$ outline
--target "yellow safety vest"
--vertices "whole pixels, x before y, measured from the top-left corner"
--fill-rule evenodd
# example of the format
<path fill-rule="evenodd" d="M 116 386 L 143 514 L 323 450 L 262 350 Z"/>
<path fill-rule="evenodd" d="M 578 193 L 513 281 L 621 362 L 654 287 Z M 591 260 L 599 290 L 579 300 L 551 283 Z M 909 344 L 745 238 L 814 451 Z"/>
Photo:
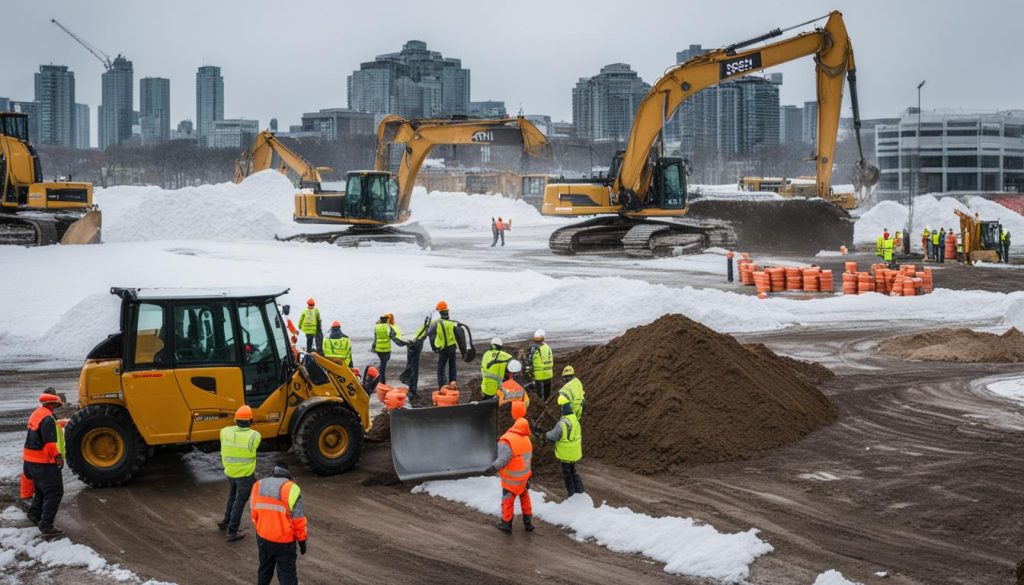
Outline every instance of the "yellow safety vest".
<path fill-rule="evenodd" d="M 553 368 L 554 364 L 552 351 L 546 343 L 541 343 L 533 354 L 532 359 L 532 367 L 534 380 L 539 381 L 545 381 L 553 378 Z"/>
<path fill-rule="evenodd" d="M 435 321 L 436 327 L 434 342 L 434 347 L 438 350 L 442 350 L 457 346 L 457 341 L 455 333 L 456 323 L 451 320 L 442 318 Z"/>
<path fill-rule="evenodd" d="M 346 336 L 338 338 L 327 338 L 323 340 L 323 349 L 325 357 L 337 358 L 347 363 L 351 361 L 352 352 L 351 339 Z"/>
<path fill-rule="evenodd" d="M 562 426 L 562 432 L 560 437 L 555 444 L 555 456 L 560 462 L 573 463 L 579 461 L 582 457 L 582 434 L 580 422 L 575 414 L 563 415 L 558 424 Z"/>
<path fill-rule="evenodd" d="M 304 333 L 308 335 L 313 335 L 319 330 L 320 316 L 319 311 L 316 307 L 312 309 L 306 308 L 301 313 L 298 325 L 299 329 Z"/>
<path fill-rule="evenodd" d="M 221 454 L 225 475 L 230 478 L 239 478 L 251 476 L 255 473 L 256 463 L 256 453 L 261 440 L 260 433 L 250 428 L 244 428 L 236 426 L 222 428 L 220 432 Z"/>
<path fill-rule="evenodd" d="M 490 349 L 484 353 L 481 359 L 481 394 L 488 397 L 495 395 L 504 378 L 508 362 L 514 357 L 510 354 L 498 349 Z"/>
<path fill-rule="evenodd" d="M 582 383 L 579 378 L 574 378 L 568 382 L 559 390 L 559 394 L 565 398 L 571 403 L 573 414 L 579 419 L 582 415 L 583 402 L 585 395 Z"/>
<path fill-rule="evenodd" d="M 391 331 L 391 327 L 386 323 L 379 323 L 375 325 L 374 334 L 375 338 L 374 347 L 374 351 L 378 353 L 387 353 L 391 352 L 391 341 L 390 337 Z"/>
<path fill-rule="evenodd" d="M 894 240 L 890 238 L 891 239 L 886 239 L 883 243 L 883 259 L 887 262 L 891 262 L 893 258 Z"/>

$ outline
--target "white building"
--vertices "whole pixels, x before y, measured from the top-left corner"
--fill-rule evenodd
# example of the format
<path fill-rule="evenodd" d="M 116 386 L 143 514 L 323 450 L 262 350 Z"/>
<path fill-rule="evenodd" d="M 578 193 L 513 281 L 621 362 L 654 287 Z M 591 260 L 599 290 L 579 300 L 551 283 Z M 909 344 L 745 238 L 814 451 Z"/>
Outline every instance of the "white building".
<path fill-rule="evenodd" d="M 206 137 L 208 146 L 212 148 L 228 148 L 245 149 L 251 146 L 259 132 L 258 120 L 236 119 L 210 121 L 210 134 Z"/>

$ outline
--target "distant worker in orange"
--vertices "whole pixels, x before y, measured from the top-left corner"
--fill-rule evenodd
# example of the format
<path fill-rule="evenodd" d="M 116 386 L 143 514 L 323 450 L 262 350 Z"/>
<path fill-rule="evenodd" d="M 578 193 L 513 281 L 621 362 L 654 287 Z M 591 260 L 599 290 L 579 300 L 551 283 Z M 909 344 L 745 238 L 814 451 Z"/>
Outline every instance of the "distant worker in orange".
<path fill-rule="evenodd" d="M 531 467 L 532 451 L 531 433 L 529 423 L 524 416 L 515 420 L 511 427 L 499 440 L 497 448 L 497 458 L 485 471 L 486 475 L 500 474 L 502 491 L 502 516 L 496 527 L 504 532 L 511 533 L 514 515 L 515 499 L 519 499 L 524 526 L 527 531 L 533 531 L 532 516 L 532 505 L 529 493 L 529 480 L 532 475 Z"/>
<path fill-rule="evenodd" d="M 251 493 L 251 518 L 257 534 L 259 560 L 258 585 L 269 585 L 276 570 L 280 585 L 297 585 L 296 542 L 300 554 L 305 555 L 307 551 L 307 523 L 299 486 L 294 482 L 286 464 L 280 463 L 275 466 L 271 477 L 260 480 L 253 485 Z"/>
<path fill-rule="evenodd" d="M 253 417 L 252 408 L 243 404 L 235 413 L 235 425 L 220 429 L 220 439 L 221 457 L 225 475 L 229 478 L 229 493 L 223 520 L 218 525 L 218 529 L 227 531 L 227 541 L 232 542 L 243 539 L 245 535 L 239 532 L 240 522 L 244 508 L 255 480 L 256 457 L 261 438 L 260 433 L 251 428 Z"/>
<path fill-rule="evenodd" d="M 54 521 L 64 494 L 63 478 L 61 471 L 64 465 L 65 449 L 64 434 L 53 413 L 56 408 L 62 406 L 62 402 L 51 387 L 37 398 L 40 404 L 30 416 L 27 425 L 27 433 L 23 451 L 23 472 L 26 478 L 32 482 L 34 489 L 34 494 L 27 512 L 28 519 L 38 527 L 44 538 L 57 538 L 63 535 L 63 531 L 54 526 Z"/>
<path fill-rule="evenodd" d="M 495 229 L 496 227 L 498 237 L 500 237 L 501 245 L 503 248 L 505 244 L 505 231 L 511 231 L 511 219 L 506 222 L 499 216 L 495 223 Z M 494 245 L 492 242 L 492 248 Z"/>

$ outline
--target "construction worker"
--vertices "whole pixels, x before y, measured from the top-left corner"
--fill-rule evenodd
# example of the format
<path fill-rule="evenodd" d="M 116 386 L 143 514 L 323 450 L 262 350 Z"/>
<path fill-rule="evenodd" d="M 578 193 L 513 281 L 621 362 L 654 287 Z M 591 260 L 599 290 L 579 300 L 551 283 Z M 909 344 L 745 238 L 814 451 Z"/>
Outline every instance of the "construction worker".
<path fill-rule="evenodd" d="M 893 258 L 894 248 L 894 240 L 890 238 L 885 238 L 882 243 L 883 245 L 883 255 L 882 253 L 883 260 L 891 269 L 894 264 Z"/>
<path fill-rule="evenodd" d="M 930 260 L 931 256 L 930 250 L 930 243 L 931 235 L 930 226 L 926 226 L 922 233 L 922 245 L 924 257 L 925 260 Z"/>
<path fill-rule="evenodd" d="M 432 321 L 426 334 L 430 340 L 432 349 L 438 354 L 437 369 L 437 382 L 439 388 L 449 382 L 457 381 L 456 355 L 458 351 L 458 344 L 456 336 L 457 323 L 450 319 L 449 308 L 445 301 L 441 300 L 435 305 L 440 317 Z"/>
<path fill-rule="evenodd" d="M 298 583 L 296 565 L 296 543 L 301 554 L 305 555 L 307 551 L 307 520 L 305 516 L 299 486 L 292 481 L 292 477 L 286 464 L 277 463 L 271 477 L 256 481 L 251 490 L 251 518 L 257 534 L 259 560 L 258 585 L 270 585 L 275 569 L 280 585 L 294 585 Z"/>
<path fill-rule="evenodd" d="M 486 476 L 500 473 L 502 492 L 501 520 L 496 524 L 496 528 L 511 534 L 515 500 L 519 498 L 524 527 L 528 531 L 533 531 L 532 516 L 532 505 L 529 492 L 529 480 L 532 475 L 531 467 L 532 451 L 531 433 L 528 420 L 524 416 L 515 420 L 513 424 L 499 440 L 497 448 L 497 457 L 485 471 Z"/>
<path fill-rule="evenodd" d="M 881 257 L 883 256 L 883 249 L 885 237 L 884 233 L 888 232 L 886 229 L 883 234 L 876 239 L 876 256 Z"/>
<path fill-rule="evenodd" d="M 573 366 L 567 364 L 562 371 L 562 377 L 563 385 L 558 394 L 568 400 L 572 407 L 573 414 L 581 421 L 583 412 L 585 400 L 585 395 L 582 383 L 576 376 Z"/>
<path fill-rule="evenodd" d="M 490 343 L 490 347 L 483 355 L 481 359 L 481 394 L 483 399 L 489 399 L 495 397 L 499 387 L 504 379 L 508 363 L 513 360 L 513 356 L 503 350 L 503 340 L 499 337 L 494 337 Z"/>
<path fill-rule="evenodd" d="M 933 231 L 931 234 L 931 249 L 932 255 L 931 259 L 936 262 L 940 261 L 939 260 L 939 246 L 940 236 L 939 231 Z"/>
<path fill-rule="evenodd" d="M 492 216 L 491 220 L 492 238 L 492 243 L 490 247 L 495 247 L 498 241 L 499 237 L 499 232 L 496 221 Z"/>
<path fill-rule="evenodd" d="M 963 251 L 963 233 L 956 233 L 956 240 L 957 262 L 964 262 Z"/>
<path fill-rule="evenodd" d="M 342 332 L 340 321 L 336 320 L 331 323 L 331 328 L 327 336 L 323 341 L 323 356 L 342 362 L 350 368 L 353 368 L 351 339 Z"/>
<path fill-rule="evenodd" d="M 49 539 L 63 536 L 63 531 L 54 526 L 54 521 L 64 494 L 62 471 L 66 452 L 63 431 L 52 412 L 63 404 L 60 398 L 51 387 L 37 397 L 40 404 L 30 415 L 27 425 L 27 433 L 23 451 L 23 472 L 26 478 L 32 482 L 34 489 L 34 494 L 27 512 L 28 519 L 38 527 L 42 536 Z"/>
<path fill-rule="evenodd" d="M 513 359 L 507 363 L 507 373 L 506 378 L 500 385 L 497 390 L 497 394 L 500 406 L 510 402 L 521 401 L 528 407 L 530 399 L 523 387 L 516 379 L 522 373 L 522 363 L 517 360 Z"/>
<path fill-rule="evenodd" d="M 936 238 L 937 241 L 936 246 L 936 258 L 939 263 L 944 263 L 945 251 L 945 233 L 946 233 L 944 228 L 940 228 L 940 230 Z"/>
<path fill-rule="evenodd" d="M 527 411 L 527 406 L 525 402 L 521 400 L 516 400 L 511 402 L 510 411 L 513 420 L 517 420 L 526 417 Z"/>
<path fill-rule="evenodd" d="M 1001 243 L 1003 262 L 1005 263 L 1009 263 L 1009 256 L 1010 246 L 1011 240 L 1010 231 L 1003 228 L 1001 228 Z"/>
<path fill-rule="evenodd" d="M 567 491 L 567 497 L 571 497 L 575 494 L 585 492 L 582 480 L 576 470 L 576 464 L 582 457 L 582 435 L 581 424 L 573 411 L 571 402 L 560 394 L 557 400 L 561 411 L 561 417 L 554 427 L 546 433 L 538 432 L 536 434 L 542 446 L 550 441 L 555 443 L 555 457 L 560 463 L 565 487 Z"/>
<path fill-rule="evenodd" d="M 408 386 L 410 396 L 414 398 L 418 397 L 418 383 L 419 361 L 420 355 L 430 324 L 429 315 L 424 321 L 423 325 L 419 328 L 413 338 L 407 342 L 407 362 L 405 370 L 400 375 L 400 381 Z"/>
<path fill-rule="evenodd" d="M 387 365 L 390 359 L 392 347 L 392 341 L 400 345 L 404 346 L 405 342 L 399 338 L 394 328 L 389 319 L 389 314 L 382 314 L 374 328 L 374 341 L 371 349 L 376 353 L 380 361 L 380 383 L 386 383 L 386 371 Z M 393 315 L 390 319 L 393 320 Z"/>
<path fill-rule="evenodd" d="M 322 334 L 321 317 L 318 309 L 313 298 L 307 299 L 307 308 L 302 311 L 299 318 L 298 327 L 306 336 L 306 353 L 313 352 L 314 344 Z M 316 350 L 321 353 L 323 352 L 317 343 Z"/>
<path fill-rule="evenodd" d="M 499 216 L 496 222 L 496 226 L 501 243 L 501 246 L 504 247 L 505 243 L 505 233 L 506 229 L 511 229 L 511 221 L 506 222 Z"/>
<path fill-rule="evenodd" d="M 551 383 L 553 376 L 554 361 L 552 350 L 545 342 L 545 330 L 537 329 L 533 338 L 533 342 L 528 351 L 526 358 L 527 364 L 531 365 L 534 388 L 545 402 L 551 393 Z"/>
<path fill-rule="evenodd" d="M 225 474 L 229 480 L 229 493 L 223 520 L 218 525 L 218 529 L 227 531 L 227 541 L 232 542 L 243 539 L 245 534 L 239 532 L 241 516 L 255 480 L 256 455 L 261 439 L 260 433 L 250 428 L 253 417 L 252 409 L 247 405 L 243 405 L 235 412 L 235 426 L 225 427 L 220 431 L 220 451 Z"/>

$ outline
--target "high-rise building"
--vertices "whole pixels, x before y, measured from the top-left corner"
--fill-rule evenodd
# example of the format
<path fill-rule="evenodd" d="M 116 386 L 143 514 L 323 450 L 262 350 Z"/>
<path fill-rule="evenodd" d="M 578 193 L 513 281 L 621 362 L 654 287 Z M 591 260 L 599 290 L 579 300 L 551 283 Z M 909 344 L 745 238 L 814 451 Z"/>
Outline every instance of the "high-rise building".
<path fill-rule="evenodd" d="M 779 109 L 779 127 L 780 131 L 779 140 L 781 144 L 791 145 L 792 144 L 799 144 L 803 142 L 803 111 L 801 107 L 794 105 L 782 105 Z"/>
<path fill-rule="evenodd" d="M 205 139 L 209 134 L 212 123 L 224 119 L 224 83 L 220 68 L 215 66 L 203 66 L 198 69 L 196 79 L 196 130 L 201 140 Z"/>
<path fill-rule="evenodd" d="M 804 103 L 803 112 L 803 142 L 813 146 L 816 144 L 817 134 L 818 107 L 817 101 L 808 101 Z"/>
<path fill-rule="evenodd" d="M 12 106 L 11 107 L 11 102 L 10 98 L 0 97 L 0 111 L 10 111 Z"/>
<path fill-rule="evenodd" d="M 258 120 L 235 119 L 211 121 L 209 128 L 209 132 L 207 136 L 207 146 L 214 148 L 224 148 L 245 149 L 251 146 L 259 132 Z"/>
<path fill-rule="evenodd" d="M 360 134 L 366 135 L 375 133 L 374 114 L 343 108 L 332 108 L 313 113 L 304 113 L 301 118 L 301 132 L 316 132 L 321 137 L 328 140 L 335 141 L 343 137 Z"/>
<path fill-rule="evenodd" d="M 134 109 L 133 76 L 133 64 L 119 54 L 115 59 L 111 68 L 102 74 L 102 101 L 99 111 L 99 145 L 102 150 L 131 138 Z"/>
<path fill-rule="evenodd" d="M 140 80 L 140 120 L 142 143 L 147 144 L 165 141 L 170 138 L 170 79 L 162 78 L 147 77 Z"/>
<path fill-rule="evenodd" d="M 425 42 L 412 40 L 404 44 L 401 52 L 378 55 L 374 61 L 362 63 L 359 70 L 353 72 L 347 79 L 348 104 L 350 109 L 382 115 L 392 113 L 407 117 L 432 117 L 446 115 L 464 115 L 468 113 L 470 101 L 470 71 L 462 67 L 460 59 L 444 58 L 439 52 L 428 50 Z"/>
<path fill-rule="evenodd" d="M 469 105 L 468 115 L 477 117 L 490 118 L 504 118 L 508 115 L 504 101 L 495 101 L 488 100 L 484 101 L 471 101 Z"/>
<path fill-rule="evenodd" d="M 90 148 L 91 135 L 90 126 L 90 110 L 88 104 L 75 104 L 75 148 L 82 149 L 86 149 Z"/>
<path fill-rule="evenodd" d="M 40 128 L 38 108 L 38 104 L 34 101 L 11 101 L 10 104 L 11 111 L 25 113 L 28 117 L 29 142 L 33 144 L 40 144 Z"/>
<path fill-rule="evenodd" d="M 197 136 L 194 131 L 194 126 L 191 120 L 186 119 L 179 122 L 176 129 L 171 130 L 170 137 L 171 140 L 196 140 Z"/>
<path fill-rule="evenodd" d="M 586 140 L 606 140 L 625 141 L 628 137 L 634 115 L 641 101 L 650 89 L 650 85 L 644 82 L 627 64 L 617 63 L 604 66 L 597 76 L 586 78 L 580 78 L 572 93 L 573 107 L 573 124 L 577 137 Z"/>
<path fill-rule="evenodd" d="M 538 114 L 528 114 L 523 117 L 535 126 L 550 139 L 552 132 L 552 120 L 550 116 Z"/>
<path fill-rule="evenodd" d="M 741 140 L 739 151 L 743 154 L 753 153 L 758 147 L 778 145 L 780 136 L 779 123 L 779 87 L 782 82 L 782 73 L 774 73 L 765 78 L 749 76 L 730 82 L 739 86 L 742 101 L 741 106 L 740 130 Z"/>
<path fill-rule="evenodd" d="M 39 120 L 39 144 L 62 146 L 68 148 L 75 148 L 75 126 L 74 122 L 75 86 L 74 73 L 68 70 L 68 66 L 54 65 L 41 65 L 35 76 L 35 99 Z"/>

